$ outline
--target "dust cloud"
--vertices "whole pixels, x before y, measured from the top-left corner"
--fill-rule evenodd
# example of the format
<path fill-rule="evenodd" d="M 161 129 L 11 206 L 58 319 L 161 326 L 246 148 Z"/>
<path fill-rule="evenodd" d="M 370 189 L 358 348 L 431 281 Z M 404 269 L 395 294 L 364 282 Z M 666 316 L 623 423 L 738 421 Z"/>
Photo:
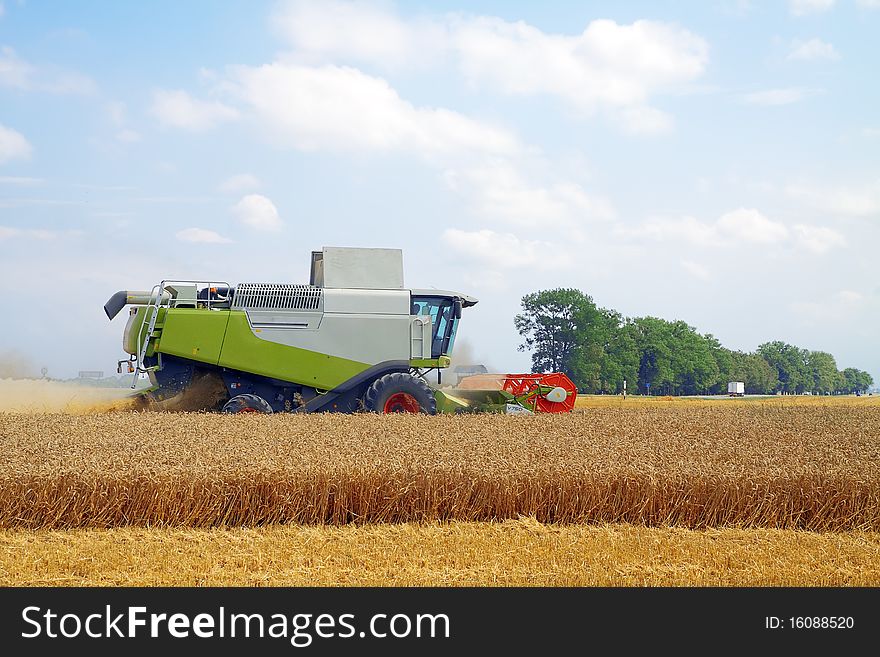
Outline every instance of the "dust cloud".
<path fill-rule="evenodd" d="M 0 412 L 42 413 L 46 412 L 85 413 L 134 409 L 133 391 L 127 388 L 92 387 L 80 384 L 42 379 L 23 379 L 1 378 L 0 383 Z"/>
<path fill-rule="evenodd" d="M 196 377 L 184 391 L 161 401 L 144 398 L 138 400 L 136 405 L 137 409 L 160 411 L 182 412 L 193 411 L 213 411 L 220 410 L 224 403 L 229 397 L 227 390 L 220 376 L 209 374 Z"/>
<path fill-rule="evenodd" d="M 442 387 L 455 386 L 457 377 L 455 373 L 455 368 L 460 366 L 463 367 L 479 365 L 485 366 L 489 372 L 494 372 L 499 371 L 492 367 L 473 345 L 472 343 L 465 339 L 458 339 L 455 343 L 451 357 L 451 365 L 442 372 L 440 385 L 436 380 L 436 373 L 432 373 L 428 376 L 432 378 L 427 382 L 436 387 Z"/>
<path fill-rule="evenodd" d="M 36 367 L 28 357 L 16 351 L 8 350 L 0 351 L 0 379 L 10 379 L 33 378 L 38 375 Z"/>

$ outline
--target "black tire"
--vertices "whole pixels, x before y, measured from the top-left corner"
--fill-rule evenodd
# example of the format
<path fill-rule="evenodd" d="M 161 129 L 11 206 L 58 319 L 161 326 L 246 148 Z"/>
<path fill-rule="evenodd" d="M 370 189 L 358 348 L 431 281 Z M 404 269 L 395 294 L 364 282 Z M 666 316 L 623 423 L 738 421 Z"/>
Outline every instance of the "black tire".
<path fill-rule="evenodd" d="M 406 373 L 389 373 L 374 381 L 364 394 L 364 405 L 367 411 L 378 413 L 417 412 L 432 415 L 437 414 L 436 401 L 433 391 L 423 379 Z"/>
<path fill-rule="evenodd" d="M 231 414 L 252 412 L 268 414 L 272 414 L 273 410 L 267 401 L 258 395 L 248 394 L 240 394 L 229 399 L 222 408 L 222 413 L 227 413 Z"/>

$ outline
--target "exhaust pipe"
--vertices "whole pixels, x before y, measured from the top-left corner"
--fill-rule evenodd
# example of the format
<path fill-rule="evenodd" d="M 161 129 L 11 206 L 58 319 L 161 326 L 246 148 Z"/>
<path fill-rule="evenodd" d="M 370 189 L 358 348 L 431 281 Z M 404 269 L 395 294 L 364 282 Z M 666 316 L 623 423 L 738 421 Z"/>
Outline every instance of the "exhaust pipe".
<path fill-rule="evenodd" d="M 156 300 L 152 291 L 131 291 L 121 290 L 112 295 L 108 301 L 104 304 L 104 310 L 109 320 L 111 320 L 127 305 L 146 305 Z M 166 291 L 162 291 L 161 298 L 162 301 L 168 300 L 171 295 Z"/>

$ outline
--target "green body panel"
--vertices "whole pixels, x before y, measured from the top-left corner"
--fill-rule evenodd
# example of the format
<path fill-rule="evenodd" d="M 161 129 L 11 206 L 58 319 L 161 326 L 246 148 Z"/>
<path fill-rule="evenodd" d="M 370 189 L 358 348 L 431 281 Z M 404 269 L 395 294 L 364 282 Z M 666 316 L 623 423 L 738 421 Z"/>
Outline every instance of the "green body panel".
<path fill-rule="evenodd" d="M 454 413 L 464 411 L 470 409 L 470 403 L 466 400 L 448 393 L 439 389 L 434 389 L 434 395 L 438 413 Z"/>
<path fill-rule="evenodd" d="M 126 352 L 130 354 L 137 354 L 137 340 L 138 332 L 141 328 L 146 314 L 146 307 L 137 307 L 133 320 L 130 317 L 124 335 L 124 342 L 123 347 Z"/>
<path fill-rule="evenodd" d="M 512 394 L 503 390 L 484 390 L 453 388 L 437 389 L 434 392 L 438 413 L 485 412 L 495 412 L 504 413 L 508 403 L 522 405 Z"/>
<path fill-rule="evenodd" d="M 151 356 L 158 352 L 309 386 L 322 390 L 331 390 L 372 365 L 261 339 L 251 328 L 244 311 L 236 311 L 178 308 L 160 308 L 151 342 L 146 355 Z M 124 344 L 132 354 L 137 352 L 136 343 L 139 332 L 145 332 L 148 316 L 146 306 L 137 310 Z"/>
<path fill-rule="evenodd" d="M 410 359 L 410 366 L 417 368 L 445 368 L 450 366 L 451 362 L 451 358 L 448 356 L 441 356 L 436 359 Z"/>
<path fill-rule="evenodd" d="M 147 316 L 147 307 L 139 307 L 136 311 L 134 317 L 129 319 L 124 336 L 124 342 L 123 347 L 126 352 L 132 354 L 138 354 L 138 338 L 147 339 L 145 334 L 148 323 Z M 160 335 L 165 320 L 166 308 L 160 308 L 157 316 L 157 320 L 154 326 L 153 337 Z M 154 356 L 156 352 L 155 347 L 155 340 L 151 340 L 145 355 L 150 357 Z"/>
<path fill-rule="evenodd" d="M 159 311 L 164 313 L 162 329 L 156 348 L 159 352 L 215 365 L 219 362 L 230 315 L 229 311 L 215 311 L 204 309 L 173 308 Z"/>
<path fill-rule="evenodd" d="M 243 311 L 228 311 L 229 320 L 219 360 L 217 364 L 221 366 L 314 387 L 320 390 L 330 390 L 370 367 L 371 364 L 363 363 L 261 339 L 253 332 Z"/>
<path fill-rule="evenodd" d="M 516 403 L 515 397 L 510 393 L 504 390 L 484 389 L 486 390 L 474 389 L 452 388 L 450 394 L 465 400 L 472 405 L 477 405 L 486 404 L 493 405 L 497 404 Z"/>

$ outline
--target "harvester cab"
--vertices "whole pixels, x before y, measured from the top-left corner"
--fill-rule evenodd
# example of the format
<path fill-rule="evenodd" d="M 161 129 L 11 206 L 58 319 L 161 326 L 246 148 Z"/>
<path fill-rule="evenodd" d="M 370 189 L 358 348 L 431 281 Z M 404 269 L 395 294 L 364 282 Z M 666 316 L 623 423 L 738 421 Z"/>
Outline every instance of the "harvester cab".
<path fill-rule="evenodd" d="M 123 335 L 123 350 L 130 355 L 119 367 L 134 374 L 133 389 L 142 373 L 149 376 L 151 386 L 138 397 L 147 407 L 238 412 L 324 411 L 421 412 L 430 414 L 480 409 L 507 411 L 511 405 L 535 412 L 511 394 L 465 395 L 427 385 L 424 374 L 449 367 L 462 310 L 476 305 L 477 299 L 457 291 L 404 288 L 402 251 L 393 249 L 326 247 L 311 254 L 310 284 L 242 283 L 233 286 L 224 281 L 164 280 L 148 291 L 117 291 L 103 307 L 110 321 L 126 306 L 132 306 Z M 551 397 L 567 396 L 573 404 L 574 386 L 554 393 Z M 534 388 L 546 396 L 550 388 Z"/>

